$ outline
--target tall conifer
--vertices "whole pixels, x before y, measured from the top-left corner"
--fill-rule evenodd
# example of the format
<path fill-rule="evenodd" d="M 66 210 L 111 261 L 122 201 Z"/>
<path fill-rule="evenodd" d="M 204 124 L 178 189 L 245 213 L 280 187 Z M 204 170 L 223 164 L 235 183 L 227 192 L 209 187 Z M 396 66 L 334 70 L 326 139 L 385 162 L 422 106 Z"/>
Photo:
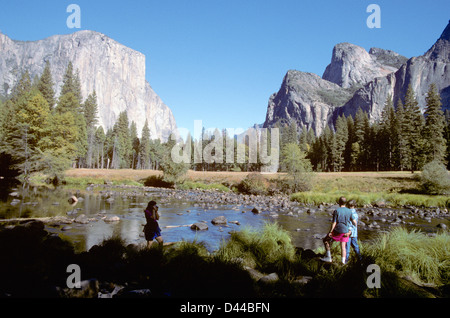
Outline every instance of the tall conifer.
<path fill-rule="evenodd" d="M 437 91 L 435 84 L 431 84 L 426 97 L 426 107 L 425 114 L 426 118 L 424 130 L 426 157 L 427 162 L 435 160 L 443 162 L 446 154 L 446 141 L 444 137 L 445 125 L 445 117 L 441 107 L 442 105 L 439 93 Z"/>
<path fill-rule="evenodd" d="M 38 89 L 46 100 L 50 109 L 52 109 L 55 104 L 55 93 L 53 88 L 54 84 L 51 73 L 50 65 L 49 61 L 46 61 L 46 65 L 42 74 L 40 78 L 39 79 L 37 86 Z"/>

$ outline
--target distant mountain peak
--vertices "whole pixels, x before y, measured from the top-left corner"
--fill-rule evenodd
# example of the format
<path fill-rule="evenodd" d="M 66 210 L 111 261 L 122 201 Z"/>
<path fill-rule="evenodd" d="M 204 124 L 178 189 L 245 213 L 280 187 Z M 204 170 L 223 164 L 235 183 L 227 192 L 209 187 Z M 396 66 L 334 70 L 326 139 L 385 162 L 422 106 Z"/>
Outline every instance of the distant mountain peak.
<path fill-rule="evenodd" d="M 315 75 L 297 71 L 289 71 L 283 80 L 280 90 L 274 94 L 269 99 L 264 127 L 271 127 L 279 123 L 288 123 L 295 121 L 299 128 L 314 129 L 316 136 L 320 134 L 327 125 L 333 126 L 339 115 L 354 116 L 359 108 L 368 113 L 369 119 L 374 121 L 380 118 L 388 97 L 392 98 L 395 106 L 398 100 L 403 100 L 408 86 L 412 86 L 422 111 L 426 105 L 425 98 L 430 85 L 435 84 L 441 96 L 443 109 L 450 109 L 450 42 L 450 20 L 441 36 L 426 54 L 409 59 L 392 51 L 378 48 L 371 48 L 369 52 L 359 46 L 349 43 L 339 43 L 334 46 L 331 61 L 321 78 Z"/>
<path fill-rule="evenodd" d="M 425 55 L 428 59 L 429 58 L 433 60 L 440 60 L 444 62 L 450 62 L 450 20 L 448 24 L 442 33 L 440 37 L 436 42 Z"/>
<path fill-rule="evenodd" d="M 444 30 L 439 39 L 442 40 L 450 41 L 450 19 L 449 22 L 447 26 Z"/>

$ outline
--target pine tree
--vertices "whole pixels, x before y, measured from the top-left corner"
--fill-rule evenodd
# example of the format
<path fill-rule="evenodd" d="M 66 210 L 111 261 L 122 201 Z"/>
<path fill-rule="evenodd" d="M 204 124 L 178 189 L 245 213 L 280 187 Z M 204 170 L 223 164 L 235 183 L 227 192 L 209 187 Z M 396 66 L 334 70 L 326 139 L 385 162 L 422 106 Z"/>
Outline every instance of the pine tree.
<path fill-rule="evenodd" d="M 369 154 L 370 161 L 369 162 L 369 170 L 379 171 L 382 158 L 384 154 L 380 141 L 381 132 L 381 128 L 380 123 L 376 122 L 371 125 L 369 125 L 367 138 L 368 142 Z"/>
<path fill-rule="evenodd" d="M 335 143 L 334 166 L 334 171 L 339 172 L 344 168 L 345 160 L 345 154 L 344 154 L 349 135 L 348 132 L 348 127 L 347 122 L 344 116 L 339 116 L 336 122 Z"/>
<path fill-rule="evenodd" d="M 286 128 L 286 133 L 285 144 L 290 143 L 294 143 L 298 144 L 299 140 L 298 130 L 298 126 L 295 120 L 291 120 L 289 125 Z"/>
<path fill-rule="evenodd" d="M 70 116 L 73 120 L 68 120 L 73 135 L 77 137 L 74 142 L 74 146 L 76 150 L 76 155 L 74 159 L 76 159 L 78 167 L 82 167 L 83 161 L 86 156 L 88 146 L 87 139 L 87 132 L 86 123 L 85 119 L 83 115 L 80 111 L 80 105 L 79 101 L 76 97 L 73 92 L 68 92 L 59 98 L 57 106 L 55 108 L 55 115 L 63 115 L 69 112 Z"/>
<path fill-rule="evenodd" d="M 397 102 L 395 114 L 395 119 L 394 134 L 397 138 L 396 139 L 396 143 L 394 149 L 395 166 L 402 171 L 408 168 L 408 164 L 410 161 L 410 154 L 408 150 L 408 143 L 407 139 L 406 134 L 408 123 L 405 119 L 405 112 L 403 104 L 400 99 Z"/>
<path fill-rule="evenodd" d="M 382 170 L 392 170 L 394 167 L 394 151 L 396 142 L 395 123 L 395 111 L 393 105 L 392 97 L 393 96 L 389 95 L 385 103 L 381 118 L 379 135 L 378 142 L 378 148 L 381 156 L 380 161 L 381 166 Z"/>
<path fill-rule="evenodd" d="M 308 138 L 308 131 L 305 125 L 302 125 L 301 130 L 301 132 L 299 138 L 299 145 L 301 149 L 304 153 L 307 153 L 309 151 Z"/>
<path fill-rule="evenodd" d="M 97 92 L 93 91 L 82 105 L 85 124 L 86 124 L 87 144 L 86 163 L 89 168 L 92 168 L 93 160 L 93 155 L 95 144 L 95 140 L 96 126 L 98 122 L 97 114 L 98 110 L 96 93 Z"/>
<path fill-rule="evenodd" d="M 73 65 L 71 61 L 69 61 L 66 71 L 63 77 L 63 82 L 60 94 L 60 96 L 63 96 L 68 93 L 73 93 L 75 97 L 76 95 L 75 90 L 75 83 Z"/>
<path fill-rule="evenodd" d="M 435 84 L 431 84 L 426 97 L 426 108 L 425 113 L 426 119 L 424 129 L 426 160 L 427 162 L 436 161 L 444 162 L 446 153 L 446 141 L 444 137 L 445 127 L 445 117 L 441 107 L 442 105 L 441 100 L 436 88 Z"/>
<path fill-rule="evenodd" d="M 444 133 L 446 141 L 446 154 L 445 159 L 447 163 L 447 169 L 450 169 L 450 112 L 449 110 L 445 110 L 444 114 L 445 120 L 445 128 Z"/>
<path fill-rule="evenodd" d="M 354 166 L 352 164 L 352 144 L 354 143 L 355 139 L 354 126 L 354 122 L 353 118 L 350 114 L 347 118 L 347 123 L 348 139 L 346 145 L 344 156 L 345 164 L 344 163 L 345 170 L 349 171 L 353 171 L 354 170 Z"/>
<path fill-rule="evenodd" d="M 335 137 L 333 132 L 329 125 L 327 125 L 324 130 L 321 136 L 322 143 L 321 148 L 323 152 L 322 155 L 322 161 L 321 165 L 323 171 L 333 171 L 334 166 L 333 166 L 335 151 Z"/>
<path fill-rule="evenodd" d="M 55 99 L 54 84 L 51 73 L 49 61 L 46 61 L 46 65 L 42 74 L 38 81 L 37 86 L 38 89 L 46 100 L 50 109 L 52 109 L 56 102 Z"/>
<path fill-rule="evenodd" d="M 31 92 L 32 84 L 29 72 L 25 71 L 16 85 L 13 89 L 11 94 L 10 99 L 13 104 L 16 104 L 21 97 L 24 97 Z"/>
<path fill-rule="evenodd" d="M 0 99 L 0 142 L 1 144 L 3 139 L 4 133 L 4 127 L 6 120 L 6 115 L 8 111 L 6 104 Z M 1 153 L 1 148 L 0 151 Z"/>
<path fill-rule="evenodd" d="M 86 125 L 88 129 L 94 127 L 98 124 L 98 112 L 97 97 L 95 89 L 91 94 L 89 94 L 87 98 L 83 104 L 83 114 L 85 118 L 86 124 Z"/>
<path fill-rule="evenodd" d="M 136 124 L 133 120 L 130 126 L 130 136 L 132 144 L 131 159 L 131 167 L 132 169 L 136 169 L 138 162 L 139 155 L 140 141 L 137 135 L 137 129 Z"/>
<path fill-rule="evenodd" d="M 104 168 L 104 164 L 105 144 L 106 136 L 104 130 L 102 126 L 100 126 L 96 129 L 95 136 L 95 155 L 94 155 L 97 168 L 99 168 L 103 169 Z"/>
<path fill-rule="evenodd" d="M 39 141 L 46 136 L 49 132 L 49 128 L 50 112 L 47 102 L 43 96 L 37 91 L 33 96 L 31 96 L 23 106 L 18 110 L 17 117 L 17 124 L 24 126 L 25 124 L 28 128 L 28 140 L 30 147 L 37 147 Z M 41 147 L 43 146 L 41 141 Z"/>
<path fill-rule="evenodd" d="M 353 158 L 352 163 L 356 170 L 365 170 L 367 167 L 367 163 L 369 155 L 368 152 L 368 140 L 366 140 L 366 136 L 368 131 L 369 121 L 367 113 L 363 112 L 359 107 L 355 115 L 354 124 L 354 137 L 356 145 L 352 145 L 352 149 L 358 150 L 358 154 L 353 153 Z"/>
<path fill-rule="evenodd" d="M 76 98 L 79 100 L 79 101 L 81 105 L 82 101 L 81 85 L 79 72 L 78 68 L 73 79 L 73 92 Z"/>
<path fill-rule="evenodd" d="M 142 130 L 139 153 L 140 159 L 140 164 L 142 169 L 150 169 L 151 167 L 150 144 L 150 130 L 148 126 L 148 120 L 146 119 L 144 126 Z"/>
<path fill-rule="evenodd" d="M 405 135 L 408 154 L 408 168 L 413 172 L 420 169 L 424 164 L 424 141 L 422 137 L 422 132 L 424 125 L 424 118 L 421 112 L 413 90 L 411 85 L 409 85 L 405 96 L 404 105 L 404 119 L 403 132 Z"/>
<path fill-rule="evenodd" d="M 117 160 L 114 161 L 114 166 L 116 169 L 121 168 L 130 168 L 131 164 L 132 148 L 132 144 L 128 117 L 126 111 L 124 111 L 119 114 L 118 120 L 114 126 L 114 135 L 117 139 L 114 144 L 115 153 L 117 154 Z"/>

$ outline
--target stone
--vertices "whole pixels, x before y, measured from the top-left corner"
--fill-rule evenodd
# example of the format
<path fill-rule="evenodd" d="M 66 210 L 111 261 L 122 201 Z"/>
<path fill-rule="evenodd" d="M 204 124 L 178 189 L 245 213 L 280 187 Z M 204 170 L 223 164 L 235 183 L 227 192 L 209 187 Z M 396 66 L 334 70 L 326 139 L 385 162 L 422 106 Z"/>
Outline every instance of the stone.
<path fill-rule="evenodd" d="M 257 208 L 255 207 L 250 211 L 256 214 L 259 214 L 260 212 L 261 211 Z"/>
<path fill-rule="evenodd" d="M 115 215 L 111 215 L 113 216 L 108 216 L 103 220 L 106 222 L 116 222 L 120 221 L 120 217 L 119 217 Z"/>
<path fill-rule="evenodd" d="M 211 221 L 212 224 L 217 225 L 222 225 L 227 224 L 227 219 L 223 216 L 219 216 L 215 218 Z"/>
<path fill-rule="evenodd" d="M 71 196 L 68 200 L 69 204 L 73 205 L 77 203 L 78 201 L 77 197 L 73 195 L 74 196 Z"/>
<path fill-rule="evenodd" d="M 448 228 L 446 224 L 442 223 L 439 223 L 436 227 L 440 228 L 441 229 L 447 229 Z"/>
<path fill-rule="evenodd" d="M 266 275 L 262 277 L 258 280 L 258 283 L 271 283 L 275 282 L 279 280 L 279 277 L 277 273 L 273 273 Z"/>
<path fill-rule="evenodd" d="M 193 224 L 192 224 L 190 228 L 193 230 L 200 231 L 208 230 L 208 225 L 205 223 L 201 222 L 197 222 Z"/>
<path fill-rule="evenodd" d="M 244 268 L 249 274 L 251 278 L 257 281 L 259 281 L 263 276 L 264 278 L 264 274 L 261 273 L 253 268 L 246 266 L 244 266 Z"/>
<path fill-rule="evenodd" d="M 85 214 L 80 214 L 82 215 L 77 216 L 74 221 L 75 223 L 84 224 L 88 224 L 89 222 L 89 221 Z"/>
<path fill-rule="evenodd" d="M 314 278 L 310 276 L 302 276 L 300 277 L 299 277 L 295 280 L 293 282 L 294 284 L 303 285 L 307 284 L 308 283 Z"/>

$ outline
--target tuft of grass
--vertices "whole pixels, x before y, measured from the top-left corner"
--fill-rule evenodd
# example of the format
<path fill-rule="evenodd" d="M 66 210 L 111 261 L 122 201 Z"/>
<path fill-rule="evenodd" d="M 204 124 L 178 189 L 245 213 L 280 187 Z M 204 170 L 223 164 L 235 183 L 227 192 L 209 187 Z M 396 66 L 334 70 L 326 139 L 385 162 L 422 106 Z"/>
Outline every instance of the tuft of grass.
<path fill-rule="evenodd" d="M 230 239 L 224 244 L 220 248 L 216 253 L 217 258 L 226 261 L 233 261 L 239 258 L 244 265 L 266 272 L 271 272 L 286 273 L 290 263 L 295 262 L 295 248 L 292 243 L 291 238 L 289 233 L 276 223 L 266 223 L 262 229 L 256 230 L 249 228 L 245 228 L 241 231 L 232 233 Z"/>
<path fill-rule="evenodd" d="M 373 258 L 375 263 L 381 267 L 383 271 L 395 272 L 402 276 L 410 276 L 417 284 L 428 283 L 439 285 L 450 284 L 450 235 L 444 231 L 439 233 L 434 237 L 430 237 L 422 232 L 415 230 L 410 231 L 401 227 L 391 230 L 390 232 L 381 234 L 372 244 L 365 245 L 365 252 L 368 256 Z"/>

